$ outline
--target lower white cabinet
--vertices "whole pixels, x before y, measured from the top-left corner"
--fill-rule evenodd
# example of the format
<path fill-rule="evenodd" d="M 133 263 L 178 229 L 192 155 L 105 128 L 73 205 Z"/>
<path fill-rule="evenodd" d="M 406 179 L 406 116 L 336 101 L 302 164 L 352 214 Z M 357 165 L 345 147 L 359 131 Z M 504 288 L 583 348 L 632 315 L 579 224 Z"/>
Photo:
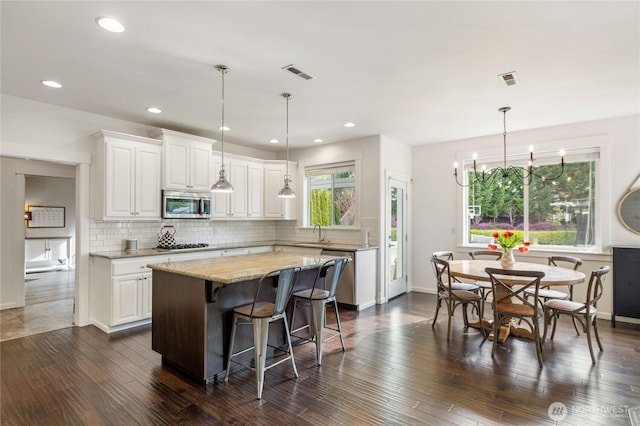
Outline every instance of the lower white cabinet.
<path fill-rule="evenodd" d="M 25 272 L 33 272 L 60 269 L 68 269 L 70 264 L 70 243 L 71 237 L 53 237 L 49 238 L 25 238 Z"/>
<path fill-rule="evenodd" d="M 148 318 L 151 318 L 151 283 L 152 277 L 151 273 L 146 273 L 112 278 L 112 309 L 110 325 L 115 326 Z"/>
<path fill-rule="evenodd" d="M 111 332 L 116 331 L 150 322 L 151 315 L 152 273 L 146 265 L 154 263 L 160 263 L 169 260 L 169 255 L 158 256 L 129 258 L 123 259 L 110 259 L 91 255 L 90 283 L 90 319 L 92 323 L 105 332 Z"/>

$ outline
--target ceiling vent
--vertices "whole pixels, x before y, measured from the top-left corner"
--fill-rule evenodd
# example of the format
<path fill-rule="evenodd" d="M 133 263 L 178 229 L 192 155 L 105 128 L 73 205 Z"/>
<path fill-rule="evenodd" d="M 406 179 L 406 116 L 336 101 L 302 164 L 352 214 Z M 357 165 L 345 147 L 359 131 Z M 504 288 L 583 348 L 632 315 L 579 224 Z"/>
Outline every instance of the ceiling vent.
<path fill-rule="evenodd" d="M 297 68 L 292 64 L 291 64 L 281 68 L 297 76 L 306 80 L 310 80 L 315 78 L 315 77 Z"/>
<path fill-rule="evenodd" d="M 513 72 L 510 72 L 498 75 L 499 79 L 507 86 L 513 86 L 517 84 L 518 83 L 517 78 L 515 71 L 511 71 Z"/>

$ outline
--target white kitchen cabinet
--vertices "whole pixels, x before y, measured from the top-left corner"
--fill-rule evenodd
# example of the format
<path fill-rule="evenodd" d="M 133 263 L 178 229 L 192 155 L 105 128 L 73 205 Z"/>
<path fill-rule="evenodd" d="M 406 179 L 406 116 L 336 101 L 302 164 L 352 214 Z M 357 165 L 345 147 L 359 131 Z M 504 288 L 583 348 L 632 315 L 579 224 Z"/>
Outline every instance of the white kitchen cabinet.
<path fill-rule="evenodd" d="M 110 325 L 115 326 L 145 319 L 151 317 L 151 273 L 145 273 L 141 274 L 129 275 L 113 278 L 112 285 L 112 309 Z"/>
<path fill-rule="evenodd" d="M 95 135 L 97 139 L 94 153 L 96 157 L 91 169 L 93 186 L 92 197 L 92 216 L 99 220 L 138 220 L 161 219 L 161 142 L 157 140 L 107 131 L 101 131 Z"/>
<path fill-rule="evenodd" d="M 25 238 L 25 272 L 32 272 L 59 269 L 68 269 L 70 261 L 70 237 L 53 237 L 49 238 Z"/>
<path fill-rule="evenodd" d="M 262 163 L 254 162 L 249 162 L 247 166 L 247 217 L 252 218 L 262 218 L 264 215 L 264 168 Z"/>
<path fill-rule="evenodd" d="M 235 159 L 229 159 L 225 164 L 225 172 L 226 178 L 234 188 L 234 192 L 230 193 L 213 193 L 212 203 L 213 205 L 211 209 L 213 218 L 233 218 L 238 219 L 247 217 L 247 202 L 248 180 L 247 176 L 248 164 L 246 161 Z M 220 155 L 214 155 L 214 174 L 218 180 L 221 166 Z"/>
<path fill-rule="evenodd" d="M 212 145 L 215 141 L 209 140 L 176 132 L 172 132 L 165 129 L 161 129 L 151 134 L 155 137 L 160 137 L 164 140 L 163 171 L 163 189 L 195 191 L 209 191 L 212 185 L 211 152 Z"/>
<path fill-rule="evenodd" d="M 296 219 L 296 214 L 297 198 L 289 199 L 280 198 L 277 196 L 280 190 L 284 185 L 284 178 L 286 171 L 286 163 L 279 161 L 264 162 L 264 217 L 275 219 Z M 289 172 L 292 179 L 291 185 L 299 196 L 294 177 L 294 171 L 296 167 L 294 163 L 289 163 Z"/>

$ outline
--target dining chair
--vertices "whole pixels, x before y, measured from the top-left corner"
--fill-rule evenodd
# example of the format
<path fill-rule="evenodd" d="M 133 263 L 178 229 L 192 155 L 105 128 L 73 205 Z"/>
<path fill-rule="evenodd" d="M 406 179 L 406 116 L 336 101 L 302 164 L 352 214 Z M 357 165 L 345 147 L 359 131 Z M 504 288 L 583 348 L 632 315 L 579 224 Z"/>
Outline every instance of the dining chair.
<path fill-rule="evenodd" d="M 549 300 L 573 300 L 573 285 L 568 285 L 569 292 L 567 293 L 560 291 L 550 289 L 549 286 L 542 286 L 538 294 L 539 300 L 543 303 Z M 548 266 L 565 267 L 569 267 L 574 270 L 577 270 L 583 263 L 580 258 L 571 256 L 548 256 Z M 573 324 L 575 330 L 578 336 L 580 333 L 575 319 L 573 319 Z M 526 294 L 531 295 L 530 290 Z"/>
<path fill-rule="evenodd" d="M 494 268 L 485 269 L 491 280 L 493 295 L 492 305 L 494 314 L 493 325 L 493 337 L 492 358 L 495 354 L 499 338 L 500 327 L 504 321 L 508 321 L 512 318 L 517 318 L 530 326 L 535 344 L 539 367 L 543 366 L 542 348 L 543 338 L 540 333 L 539 318 L 543 314 L 543 309 L 537 301 L 541 280 L 545 275 L 543 271 L 509 270 Z M 535 297 L 534 301 L 529 301 L 524 292 L 528 289 L 532 289 Z M 511 283 L 514 276 L 518 281 L 516 286 Z"/>
<path fill-rule="evenodd" d="M 548 322 L 553 319 L 553 327 L 550 340 L 553 340 L 556 330 L 557 320 L 560 315 L 568 315 L 575 321 L 580 322 L 587 337 L 588 345 L 593 365 L 597 363 L 593 351 L 591 333 L 591 329 L 593 329 L 600 351 L 602 351 L 603 347 L 599 337 L 597 323 L 597 304 L 602 296 L 606 277 L 610 270 L 609 266 L 603 266 L 598 269 L 591 272 L 585 303 L 582 303 L 569 300 L 562 300 L 552 299 L 544 302 L 545 326 L 544 334 L 546 337 Z"/>
<path fill-rule="evenodd" d="M 447 308 L 448 319 L 447 334 L 447 341 L 450 341 L 451 321 L 455 310 L 458 306 L 462 306 L 463 312 L 463 319 L 465 327 L 469 326 L 467 310 L 467 306 L 470 304 L 475 307 L 480 316 L 482 310 L 481 305 L 483 298 L 476 292 L 465 290 L 455 289 L 453 285 L 454 283 L 450 274 L 449 262 L 434 256 L 430 259 L 436 276 L 438 289 L 436 310 L 431 327 L 435 327 L 439 311 L 443 301 Z M 481 325 L 480 330 L 484 338 L 486 338 L 484 329 Z"/>
<path fill-rule="evenodd" d="M 479 286 L 475 283 L 464 283 L 454 277 L 452 279 L 452 289 L 457 290 L 463 290 L 475 292 L 479 292 Z M 454 255 L 453 251 L 437 251 L 432 253 L 432 258 L 435 258 L 443 260 L 448 261 L 454 260 Z"/>
<path fill-rule="evenodd" d="M 293 323 L 296 317 L 296 310 L 299 305 L 311 307 L 311 318 L 310 322 L 291 331 L 292 336 L 299 339 L 309 341 L 315 341 L 317 364 L 321 365 L 322 360 L 323 344 L 339 336 L 343 352 L 346 350 L 338 311 L 338 305 L 335 297 L 341 276 L 349 259 L 345 257 L 340 257 L 325 262 L 318 270 L 312 288 L 293 293 L 293 310 L 291 320 L 293 330 Z M 326 305 L 332 306 L 334 310 L 337 328 L 326 326 Z M 323 336 L 324 328 L 337 332 L 325 339 Z M 310 337 L 302 336 L 296 333 L 309 327 Z M 328 291 L 326 284 L 327 278 L 329 282 Z"/>
<path fill-rule="evenodd" d="M 292 291 L 301 271 L 301 267 L 290 267 L 265 273 L 260 279 L 252 303 L 238 307 L 233 310 L 233 320 L 225 378 L 225 382 L 228 382 L 232 362 L 255 370 L 257 389 L 257 399 L 261 399 L 263 388 L 265 371 L 283 362 L 290 360 L 296 377 L 298 377 L 290 336 L 288 323 L 285 309 L 291 296 Z M 234 353 L 234 346 L 236 333 L 238 325 L 253 325 L 253 346 Z M 287 349 L 273 346 L 268 344 L 269 334 L 269 324 L 282 319 L 284 325 L 286 337 Z M 265 301 L 263 296 L 265 283 L 273 283 L 277 278 L 277 287 L 274 301 Z M 282 358 L 268 366 L 266 364 L 267 346 L 280 353 L 287 353 L 286 357 Z M 235 361 L 233 358 L 252 350 L 254 351 L 254 368 L 241 362 Z"/>

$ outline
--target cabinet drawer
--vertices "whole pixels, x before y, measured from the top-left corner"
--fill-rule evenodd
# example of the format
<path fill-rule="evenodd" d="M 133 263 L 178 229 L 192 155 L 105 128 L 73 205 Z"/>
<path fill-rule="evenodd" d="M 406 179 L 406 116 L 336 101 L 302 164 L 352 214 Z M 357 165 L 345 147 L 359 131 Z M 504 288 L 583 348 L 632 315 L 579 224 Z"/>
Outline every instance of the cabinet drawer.
<path fill-rule="evenodd" d="M 130 274 L 135 274 L 148 272 L 152 271 L 145 265 L 156 263 L 159 263 L 167 261 L 168 256 L 153 256 L 149 257 L 145 256 L 140 258 L 124 260 L 114 260 L 112 263 L 112 275 L 114 276 Z"/>

